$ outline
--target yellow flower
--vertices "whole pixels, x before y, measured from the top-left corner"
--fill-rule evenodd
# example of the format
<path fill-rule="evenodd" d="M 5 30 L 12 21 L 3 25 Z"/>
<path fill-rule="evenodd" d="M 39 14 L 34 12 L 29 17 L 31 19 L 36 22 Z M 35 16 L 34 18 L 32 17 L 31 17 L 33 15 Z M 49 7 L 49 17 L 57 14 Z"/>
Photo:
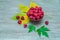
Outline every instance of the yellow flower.
<path fill-rule="evenodd" d="M 18 7 L 20 11 L 24 13 L 24 12 L 28 12 L 29 8 L 29 7 L 19 4 Z M 37 5 L 38 7 L 38 5 L 32 2 L 30 2 L 30 8 L 33 7 L 35 8 Z"/>
<path fill-rule="evenodd" d="M 33 2 L 30 2 L 30 8 L 32 7 L 36 8 L 34 7 L 39 6 Z"/>
<path fill-rule="evenodd" d="M 30 9 L 26 6 L 24 6 L 20 4 L 19 3 L 18 7 L 21 12 L 26 12 Z"/>

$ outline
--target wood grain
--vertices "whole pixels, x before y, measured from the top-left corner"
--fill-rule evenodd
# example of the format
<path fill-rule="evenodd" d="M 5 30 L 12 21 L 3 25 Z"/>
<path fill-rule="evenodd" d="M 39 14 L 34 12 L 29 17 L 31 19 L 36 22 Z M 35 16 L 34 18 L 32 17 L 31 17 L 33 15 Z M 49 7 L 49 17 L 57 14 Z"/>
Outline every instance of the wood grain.
<path fill-rule="evenodd" d="M 0 40 L 60 40 L 60 5 L 59 0 L 34 0 L 36 1 L 33 0 L 33 2 L 37 3 L 40 7 L 41 5 L 45 13 L 45 15 L 42 21 L 42 26 L 44 24 L 45 20 L 48 20 L 49 21 L 49 25 L 45 27 L 47 27 L 52 31 L 47 32 L 49 33 L 49 38 L 47 38 L 43 36 L 39 37 L 35 32 L 29 33 L 28 34 L 28 29 L 24 29 L 23 27 L 19 27 L 21 26 L 17 24 L 17 21 L 11 20 L 11 17 L 15 14 L 19 12 L 18 8 L 18 4 L 21 4 L 29 6 L 29 4 L 30 0 L 0 0 Z M 48 17 L 51 16 L 53 18 Z M 48 14 L 49 16 L 47 16 Z M 47 15 L 46 16 L 46 14 L 47 14 Z"/>

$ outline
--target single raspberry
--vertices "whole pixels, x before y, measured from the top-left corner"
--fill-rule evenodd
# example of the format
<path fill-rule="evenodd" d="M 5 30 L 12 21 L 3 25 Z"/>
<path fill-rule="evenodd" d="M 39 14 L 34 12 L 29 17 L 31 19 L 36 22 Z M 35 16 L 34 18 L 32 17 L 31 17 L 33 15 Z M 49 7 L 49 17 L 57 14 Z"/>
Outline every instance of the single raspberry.
<path fill-rule="evenodd" d="M 23 17 L 22 15 L 21 20 L 24 20 L 24 16 Z"/>
<path fill-rule="evenodd" d="M 18 20 L 18 24 L 21 24 L 23 22 L 20 20 Z"/>
<path fill-rule="evenodd" d="M 17 21 L 20 17 L 21 16 L 16 16 Z"/>
<path fill-rule="evenodd" d="M 24 24 L 24 28 L 28 27 L 27 26 L 27 24 Z"/>
<path fill-rule="evenodd" d="M 50 23 L 47 21 L 45 21 L 45 24 L 48 25 Z"/>

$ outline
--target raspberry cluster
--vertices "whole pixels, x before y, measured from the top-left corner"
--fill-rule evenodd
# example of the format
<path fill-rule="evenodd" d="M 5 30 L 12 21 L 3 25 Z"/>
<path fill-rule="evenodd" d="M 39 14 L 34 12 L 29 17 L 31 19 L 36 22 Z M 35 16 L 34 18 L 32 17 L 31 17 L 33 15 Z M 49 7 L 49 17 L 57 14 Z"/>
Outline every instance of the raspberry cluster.
<path fill-rule="evenodd" d="M 42 7 L 34 7 L 36 8 L 31 7 L 27 13 L 27 16 L 31 19 L 29 20 L 37 21 L 41 20 L 43 18 L 44 14 L 43 10 L 42 12 Z"/>
<path fill-rule="evenodd" d="M 20 20 L 24 20 L 24 16 L 20 17 L 21 16 L 16 16 L 17 21 L 18 19 L 18 24 L 21 24 L 23 22 Z"/>
<path fill-rule="evenodd" d="M 21 16 L 16 16 L 16 19 L 19 21 L 16 23 L 21 24 L 23 22 L 20 20 L 25 20 L 24 16 L 20 17 Z M 27 26 L 27 24 L 24 24 L 24 28 L 28 27 Z"/>

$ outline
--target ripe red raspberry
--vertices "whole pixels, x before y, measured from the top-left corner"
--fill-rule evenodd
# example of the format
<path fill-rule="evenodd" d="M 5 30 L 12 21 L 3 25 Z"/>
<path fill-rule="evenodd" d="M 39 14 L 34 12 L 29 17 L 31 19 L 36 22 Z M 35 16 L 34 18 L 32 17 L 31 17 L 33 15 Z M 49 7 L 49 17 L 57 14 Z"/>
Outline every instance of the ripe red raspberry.
<path fill-rule="evenodd" d="M 32 14 L 36 17 L 37 17 L 37 13 Z"/>
<path fill-rule="evenodd" d="M 27 13 L 27 16 L 31 19 L 29 20 L 37 21 L 41 20 L 43 18 L 44 14 L 43 10 L 42 12 L 42 7 L 37 7 L 35 8 L 31 7 Z"/>
<path fill-rule="evenodd" d="M 22 15 L 21 20 L 24 20 L 24 16 L 23 17 Z"/>
<path fill-rule="evenodd" d="M 27 26 L 27 24 L 24 24 L 24 28 L 28 27 Z"/>
<path fill-rule="evenodd" d="M 18 20 L 18 24 L 21 24 L 23 22 L 20 20 Z"/>
<path fill-rule="evenodd" d="M 45 21 L 45 24 L 48 25 L 50 23 L 47 21 Z"/>
<path fill-rule="evenodd" d="M 16 16 L 17 21 L 20 17 L 21 16 Z"/>

